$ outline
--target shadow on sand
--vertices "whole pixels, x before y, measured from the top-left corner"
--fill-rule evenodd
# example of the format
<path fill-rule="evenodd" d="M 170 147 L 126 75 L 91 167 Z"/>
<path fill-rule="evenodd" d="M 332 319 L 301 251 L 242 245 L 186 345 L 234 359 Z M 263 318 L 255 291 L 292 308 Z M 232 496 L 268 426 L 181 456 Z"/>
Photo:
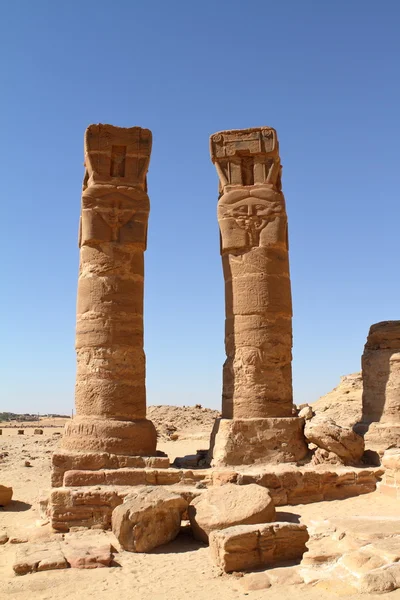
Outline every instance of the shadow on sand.
<path fill-rule="evenodd" d="M 4 507 L 0 506 L 0 510 L 6 512 L 21 512 L 29 510 L 32 506 L 31 504 L 22 501 L 14 500 Z"/>

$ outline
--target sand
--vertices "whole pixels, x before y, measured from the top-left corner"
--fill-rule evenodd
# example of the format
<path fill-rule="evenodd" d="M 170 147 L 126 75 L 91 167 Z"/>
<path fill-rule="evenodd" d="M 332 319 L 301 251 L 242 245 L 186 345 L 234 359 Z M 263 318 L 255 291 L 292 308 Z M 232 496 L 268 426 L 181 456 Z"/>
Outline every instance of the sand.
<path fill-rule="evenodd" d="M 118 566 L 101 569 L 85 570 L 71 569 L 41 572 L 17 577 L 12 570 L 17 545 L 8 543 L 0 547 L 0 599 L 53 600 L 61 597 L 65 600 L 120 598 L 126 597 L 141 600 L 179 600 L 188 598 L 192 600 L 233 599 L 247 597 L 254 599 L 280 600 L 294 597 L 298 600 L 310 600 L 340 596 L 351 598 L 379 598 L 372 595 L 362 596 L 341 582 L 320 582 L 314 585 L 275 585 L 268 589 L 247 592 L 243 587 L 242 577 L 232 575 L 221 575 L 210 559 L 208 547 L 194 541 L 188 529 L 184 529 L 175 541 L 148 554 L 119 553 L 114 557 Z M 43 436 L 34 435 L 34 428 L 25 429 L 24 436 L 18 436 L 16 428 L 4 428 L 0 442 L 0 455 L 8 451 L 8 455 L 0 460 L 0 483 L 14 487 L 14 500 L 8 507 L 0 510 L 0 529 L 5 528 L 9 536 L 47 541 L 53 537 L 48 525 L 40 525 L 37 504 L 40 489 L 49 488 L 51 454 L 59 443 L 62 427 L 45 427 Z M 316 521 L 350 515 L 399 516 L 398 502 L 376 493 L 340 501 L 336 501 L 278 508 L 278 514 L 288 512 L 299 517 L 301 522 L 311 525 Z M 208 432 L 193 428 L 189 434 L 183 433 L 178 441 L 160 441 L 159 447 L 172 458 L 195 452 L 208 444 Z M 400 589 L 390 594 L 392 600 L 400 599 Z M 25 460 L 31 461 L 31 467 L 25 467 Z M 115 542 L 111 532 L 106 535 Z M 92 535 L 87 531 L 82 535 Z"/>

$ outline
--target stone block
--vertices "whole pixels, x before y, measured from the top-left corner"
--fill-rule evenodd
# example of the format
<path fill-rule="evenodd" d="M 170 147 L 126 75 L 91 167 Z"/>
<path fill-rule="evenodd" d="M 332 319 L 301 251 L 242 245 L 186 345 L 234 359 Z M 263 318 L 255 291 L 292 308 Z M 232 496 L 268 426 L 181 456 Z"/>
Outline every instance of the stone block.
<path fill-rule="evenodd" d="M 241 525 L 218 531 L 213 531 L 209 536 L 210 548 L 214 561 L 223 571 L 228 572 L 256 569 L 263 566 L 270 566 L 288 561 L 299 560 L 307 550 L 306 543 L 309 538 L 306 526 L 290 523 L 275 522 L 265 525 Z"/>
<path fill-rule="evenodd" d="M 228 483 L 226 485 L 209 489 L 192 501 L 188 509 L 188 514 L 194 536 L 201 541 L 207 543 L 211 531 L 225 529 L 234 525 L 272 522 L 275 518 L 275 507 L 267 489 L 255 484 L 240 486 Z"/>
<path fill-rule="evenodd" d="M 211 445 L 210 454 L 213 466 L 227 466 L 250 465 L 264 463 L 296 462 L 304 457 L 308 451 L 303 434 L 304 420 L 296 417 L 286 418 L 246 419 L 217 419 L 211 437 Z"/>
<path fill-rule="evenodd" d="M 126 497 L 124 503 L 114 509 L 112 516 L 112 529 L 123 549 L 133 552 L 148 552 L 156 547 L 173 540 L 179 533 L 182 515 L 187 510 L 187 502 L 179 495 L 160 487 L 154 488 L 140 488 L 137 492 Z"/>

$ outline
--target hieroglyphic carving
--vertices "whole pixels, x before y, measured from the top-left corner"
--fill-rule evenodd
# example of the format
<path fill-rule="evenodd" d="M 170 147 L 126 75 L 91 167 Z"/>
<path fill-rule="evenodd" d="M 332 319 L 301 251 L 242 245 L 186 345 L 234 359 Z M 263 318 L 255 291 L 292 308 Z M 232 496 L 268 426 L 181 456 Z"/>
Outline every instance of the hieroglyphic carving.
<path fill-rule="evenodd" d="M 105 125 L 90 125 L 85 136 L 85 175 L 83 185 L 80 227 L 80 264 L 78 288 L 76 345 L 78 365 L 76 387 L 76 417 L 67 429 L 63 444 L 64 448 L 86 450 L 97 449 L 124 454 L 154 454 L 156 442 L 155 428 L 146 418 L 145 357 L 143 346 L 143 312 L 144 266 L 143 254 L 146 248 L 148 215 L 150 210 L 146 177 L 151 148 L 151 132 L 137 127 L 126 129 Z"/>
<path fill-rule="evenodd" d="M 277 136 L 273 128 L 263 128 L 221 132 L 211 136 L 211 156 L 219 176 L 218 218 L 221 236 L 221 248 L 226 289 L 226 360 L 223 377 L 223 400 L 222 413 L 225 418 L 243 418 L 288 417 L 292 415 L 291 349 L 292 343 L 291 317 L 292 313 L 288 256 L 287 221 L 284 197 L 281 191 L 281 169 Z"/>

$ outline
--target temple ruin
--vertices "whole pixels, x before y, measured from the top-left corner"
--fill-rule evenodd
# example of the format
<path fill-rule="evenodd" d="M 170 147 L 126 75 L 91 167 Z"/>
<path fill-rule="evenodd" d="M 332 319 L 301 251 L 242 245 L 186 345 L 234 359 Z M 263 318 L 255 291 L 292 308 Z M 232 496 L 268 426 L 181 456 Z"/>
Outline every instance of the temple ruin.
<path fill-rule="evenodd" d="M 400 447 L 400 321 L 385 321 L 374 324 L 370 327 L 362 358 L 363 395 L 362 400 L 362 422 L 355 428 L 364 435 L 366 447 L 382 454 L 387 448 Z"/>
<path fill-rule="evenodd" d="M 221 250 L 225 287 L 225 346 L 227 358 L 223 370 L 222 419 L 217 421 L 212 437 L 212 464 L 237 465 L 258 462 L 291 462 L 303 458 L 307 451 L 303 435 L 304 420 L 295 416 L 292 392 L 292 307 L 288 252 L 288 229 L 285 202 L 281 187 L 281 168 L 277 135 L 275 129 L 264 127 L 252 129 L 223 131 L 212 135 L 210 140 L 211 158 L 216 167 L 219 179 L 218 219 L 221 237 Z"/>
<path fill-rule="evenodd" d="M 106 466 L 120 467 L 127 464 L 126 457 L 156 457 L 156 429 L 146 416 L 145 357 L 143 343 L 144 252 L 146 248 L 148 216 L 150 208 L 146 179 L 150 158 L 152 138 L 150 131 L 139 127 L 123 128 L 100 124 L 89 126 L 85 134 L 85 175 L 83 185 L 79 237 L 80 259 L 77 301 L 77 319 L 76 336 L 77 370 L 75 401 L 76 415 L 66 426 L 62 444 L 63 451 L 53 457 L 53 483 L 60 486 L 65 471 L 98 468 L 106 461 Z M 103 453 L 113 457 L 106 460 Z"/>

